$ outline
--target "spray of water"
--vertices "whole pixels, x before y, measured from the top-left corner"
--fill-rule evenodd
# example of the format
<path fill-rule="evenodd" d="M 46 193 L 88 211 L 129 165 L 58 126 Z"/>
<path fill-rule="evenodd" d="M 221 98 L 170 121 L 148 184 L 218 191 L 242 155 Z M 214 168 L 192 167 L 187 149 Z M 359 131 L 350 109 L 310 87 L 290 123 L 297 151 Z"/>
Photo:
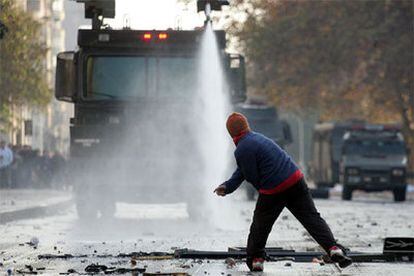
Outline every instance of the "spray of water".
<path fill-rule="evenodd" d="M 213 180 L 222 177 L 229 162 L 227 153 L 229 145 L 229 138 L 225 126 L 226 116 L 230 109 L 229 100 L 229 96 L 226 92 L 227 85 L 222 67 L 219 50 L 217 46 L 216 38 L 210 23 L 208 23 L 205 30 L 200 51 L 200 64 L 199 68 L 200 82 L 200 98 L 202 99 L 204 123 L 207 128 L 208 141 L 208 145 L 203 147 L 203 153 L 207 164 L 205 174 Z"/>
<path fill-rule="evenodd" d="M 211 23 L 207 22 L 205 29 L 200 52 L 199 78 L 200 94 L 203 106 L 203 114 L 204 124 L 206 128 L 201 134 L 206 137 L 201 140 L 205 144 L 201 147 L 205 165 L 204 172 L 204 177 L 210 192 L 207 192 L 206 209 L 211 212 L 210 221 L 217 227 L 223 228 L 227 227 L 226 222 L 231 221 L 229 211 L 231 208 L 229 199 L 218 198 L 211 195 L 211 191 L 225 180 L 229 173 L 229 168 L 232 164 L 231 144 L 231 140 L 228 135 L 225 125 L 226 118 L 231 109 L 229 97 L 228 89 L 222 63 L 221 55 Z"/>

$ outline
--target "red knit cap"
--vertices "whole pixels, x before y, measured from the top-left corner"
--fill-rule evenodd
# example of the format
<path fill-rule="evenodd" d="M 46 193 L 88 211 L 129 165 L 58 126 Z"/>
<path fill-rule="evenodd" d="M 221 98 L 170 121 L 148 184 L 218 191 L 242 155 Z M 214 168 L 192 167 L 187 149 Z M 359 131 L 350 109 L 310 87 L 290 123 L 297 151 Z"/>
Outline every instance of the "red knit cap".
<path fill-rule="evenodd" d="M 247 119 L 244 115 L 240 113 L 234 112 L 228 118 L 226 124 L 227 129 L 229 133 L 233 138 L 241 135 L 242 134 L 250 131 L 250 129 Z"/>

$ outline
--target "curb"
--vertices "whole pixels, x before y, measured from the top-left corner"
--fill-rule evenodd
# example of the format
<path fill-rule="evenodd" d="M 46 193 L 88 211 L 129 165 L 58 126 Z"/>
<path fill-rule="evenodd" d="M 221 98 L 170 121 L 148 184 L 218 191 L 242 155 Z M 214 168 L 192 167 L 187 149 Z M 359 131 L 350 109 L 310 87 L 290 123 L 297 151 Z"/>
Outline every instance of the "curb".
<path fill-rule="evenodd" d="M 69 208 L 73 203 L 73 199 L 69 199 L 64 201 L 44 206 L 37 206 L 23 209 L 19 210 L 0 213 L 0 225 L 13 221 L 25 219 L 31 219 L 40 217 L 45 216 L 49 216 L 58 213 L 64 209 Z"/>

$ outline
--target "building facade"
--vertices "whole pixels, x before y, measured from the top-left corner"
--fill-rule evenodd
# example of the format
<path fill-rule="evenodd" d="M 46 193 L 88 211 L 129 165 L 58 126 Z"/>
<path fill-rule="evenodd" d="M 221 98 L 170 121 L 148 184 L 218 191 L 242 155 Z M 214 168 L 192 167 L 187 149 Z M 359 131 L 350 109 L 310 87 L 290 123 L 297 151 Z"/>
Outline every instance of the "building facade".
<path fill-rule="evenodd" d="M 69 131 L 68 124 L 72 111 L 71 105 L 59 102 L 53 98 L 47 108 L 40 110 L 30 106 L 24 106 L 13 111 L 15 118 L 12 132 L 9 136 L 9 140 L 12 144 L 29 145 L 33 148 L 42 151 L 46 150 L 67 153 L 69 144 Z M 46 45 L 47 53 L 44 61 L 44 65 L 46 70 L 46 79 L 50 89 L 54 92 L 54 79 L 56 63 L 56 55 L 65 49 L 65 32 L 62 26 L 64 18 L 64 0 L 16 0 L 17 5 L 32 15 L 34 19 L 42 23 L 42 27 L 40 40 Z"/>

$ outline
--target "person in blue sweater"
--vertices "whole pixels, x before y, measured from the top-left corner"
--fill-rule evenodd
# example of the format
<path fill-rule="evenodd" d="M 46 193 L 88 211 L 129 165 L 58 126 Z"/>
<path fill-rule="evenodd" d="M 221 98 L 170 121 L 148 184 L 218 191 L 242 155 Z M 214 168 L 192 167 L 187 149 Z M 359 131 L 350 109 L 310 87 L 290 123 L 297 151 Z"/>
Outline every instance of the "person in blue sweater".
<path fill-rule="evenodd" d="M 345 253 L 341 245 L 337 244 L 329 227 L 325 221 L 320 215 L 315 206 L 302 173 L 291 157 L 272 140 L 259 133 L 251 131 L 246 117 L 239 113 L 232 113 L 227 120 L 226 127 L 236 146 L 235 155 L 237 168 L 229 179 L 217 187 L 214 191 L 217 195 L 224 196 L 233 192 L 239 187 L 244 180 L 250 183 L 258 190 L 259 194 L 254 213 L 247 244 L 247 256 L 246 263 L 251 271 L 263 271 L 263 265 L 265 257 L 265 246 L 273 225 L 284 208 L 287 207 L 290 211 L 328 254 L 333 262 L 338 262 L 340 267 L 345 268 L 353 262 Z"/>

